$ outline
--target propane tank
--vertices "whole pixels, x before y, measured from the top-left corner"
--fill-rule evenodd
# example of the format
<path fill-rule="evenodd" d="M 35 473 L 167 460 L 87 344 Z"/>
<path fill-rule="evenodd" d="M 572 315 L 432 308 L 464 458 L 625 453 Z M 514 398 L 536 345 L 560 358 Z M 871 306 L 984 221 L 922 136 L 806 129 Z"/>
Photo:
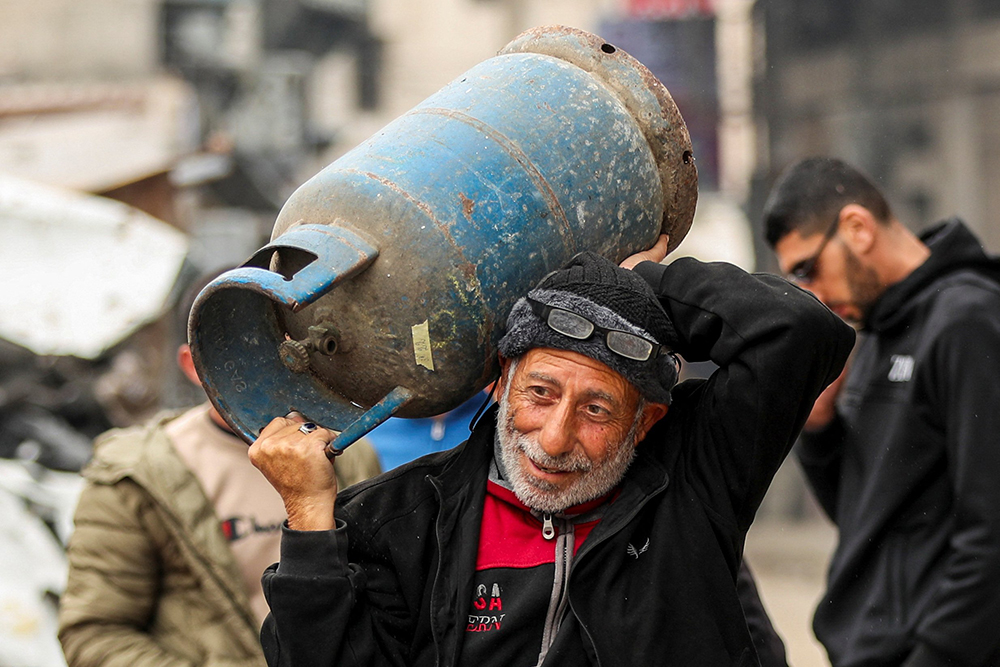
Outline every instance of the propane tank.
<path fill-rule="evenodd" d="M 661 232 L 670 234 L 670 250 L 680 243 L 691 225 L 697 196 L 697 175 L 688 131 L 666 88 L 637 60 L 591 33 L 556 25 L 530 30 L 321 171 L 292 194 L 278 215 L 270 242 L 240 267 L 220 276 L 201 292 L 192 311 L 188 329 L 194 361 L 209 396 L 234 431 L 250 442 L 272 418 L 295 410 L 327 428 L 342 432 L 332 446 L 341 450 L 390 416 L 425 417 L 451 410 L 495 379 L 499 368 L 495 348 L 513 302 L 579 251 L 590 250 L 616 261 L 652 245 Z"/>

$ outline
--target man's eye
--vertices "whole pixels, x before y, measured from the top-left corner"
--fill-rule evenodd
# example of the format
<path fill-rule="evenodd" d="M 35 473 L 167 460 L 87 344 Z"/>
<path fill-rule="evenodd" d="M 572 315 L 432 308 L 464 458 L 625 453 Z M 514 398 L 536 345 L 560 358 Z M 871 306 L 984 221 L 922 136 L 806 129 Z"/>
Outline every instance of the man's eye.
<path fill-rule="evenodd" d="M 542 386 L 530 386 L 529 391 L 533 394 L 539 397 L 545 398 L 550 396 L 551 392 L 549 388 Z"/>
<path fill-rule="evenodd" d="M 605 416 L 611 413 L 606 409 L 606 408 L 600 405 L 594 404 L 590 404 L 585 407 L 587 413 L 592 416 Z"/>

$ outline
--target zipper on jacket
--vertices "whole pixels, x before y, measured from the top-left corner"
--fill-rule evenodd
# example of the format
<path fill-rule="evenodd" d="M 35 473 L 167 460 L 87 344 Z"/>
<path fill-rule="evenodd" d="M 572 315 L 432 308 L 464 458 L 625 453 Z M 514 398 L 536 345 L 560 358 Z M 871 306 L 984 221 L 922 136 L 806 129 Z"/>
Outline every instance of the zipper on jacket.
<path fill-rule="evenodd" d="M 553 585 L 543 631 L 542 643 L 536 665 L 541 666 L 553 643 L 566 613 L 568 602 L 568 586 L 575 548 L 575 524 L 558 516 L 559 522 L 558 537 L 554 545 L 555 551 Z M 553 537 L 556 532 L 552 524 L 552 515 L 544 514 L 543 535 L 549 540 L 552 536 L 546 536 L 546 526 Z"/>
<path fill-rule="evenodd" d="M 556 535 L 553 523 L 553 518 L 551 514 L 544 514 L 543 518 L 542 535 L 545 540 L 552 540 Z"/>
<path fill-rule="evenodd" d="M 437 480 L 429 475 L 425 475 L 425 480 L 433 487 L 438 505 L 438 511 L 434 526 L 435 539 L 439 554 L 443 554 L 444 550 L 439 527 L 441 523 L 444 509 L 443 492 Z M 430 630 L 435 652 L 435 667 L 452 664 L 452 662 L 442 655 L 443 651 L 442 645 L 444 640 L 440 633 L 436 619 L 432 613 L 430 621 Z M 440 555 L 437 560 L 437 565 L 433 580 L 431 596 L 431 610 L 435 609 L 438 601 L 435 594 L 438 588 L 438 583 L 442 576 L 443 564 Z"/>

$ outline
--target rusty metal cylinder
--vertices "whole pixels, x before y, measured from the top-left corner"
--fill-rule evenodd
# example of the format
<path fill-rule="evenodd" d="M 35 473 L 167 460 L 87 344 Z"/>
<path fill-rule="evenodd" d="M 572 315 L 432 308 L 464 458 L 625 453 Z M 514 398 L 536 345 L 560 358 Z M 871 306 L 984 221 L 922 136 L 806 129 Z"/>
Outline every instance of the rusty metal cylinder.
<path fill-rule="evenodd" d="M 318 173 L 295 192 L 280 211 L 270 243 L 243 266 L 220 277 L 201 293 L 190 318 L 190 336 L 196 364 L 210 397 L 236 431 L 249 440 L 273 417 L 296 409 L 314 421 L 344 433 L 337 445 L 341 448 L 390 415 L 422 418 L 452 409 L 487 384 L 497 373 L 496 348 L 509 307 L 541 278 L 580 251 L 589 249 L 616 261 L 651 245 L 662 230 L 675 248 L 691 225 L 697 193 L 697 176 L 687 130 L 666 89 L 635 59 L 592 34 L 562 26 L 530 30 Z"/>

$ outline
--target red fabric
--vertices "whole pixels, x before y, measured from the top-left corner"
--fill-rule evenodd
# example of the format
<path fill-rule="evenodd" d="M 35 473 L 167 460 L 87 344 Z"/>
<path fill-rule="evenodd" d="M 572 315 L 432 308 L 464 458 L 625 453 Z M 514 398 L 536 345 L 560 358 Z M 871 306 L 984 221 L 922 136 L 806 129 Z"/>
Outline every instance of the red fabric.
<path fill-rule="evenodd" d="M 493 568 L 529 568 L 554 561 L 555 551 L 552 540 L 546 540 L 542 535 L 542 521 L 534 517 L 526 506 L 518 500 L 515 494 L 492 481 L 488 481 L 480 535 L 476 571 Z M 599 520 L 575 524 L 574 556 Z M 607 500 L 606 496 L 569 509 L 567 514 L 578 514 L 589 511 Z"/>
<path fill-rule="evenodd" d="M 651 19 L 675 19 L 699 15 L 712 17 L 715 13 L 715 0 L 627 0 L 627 11 L 630 16 Z"/>

